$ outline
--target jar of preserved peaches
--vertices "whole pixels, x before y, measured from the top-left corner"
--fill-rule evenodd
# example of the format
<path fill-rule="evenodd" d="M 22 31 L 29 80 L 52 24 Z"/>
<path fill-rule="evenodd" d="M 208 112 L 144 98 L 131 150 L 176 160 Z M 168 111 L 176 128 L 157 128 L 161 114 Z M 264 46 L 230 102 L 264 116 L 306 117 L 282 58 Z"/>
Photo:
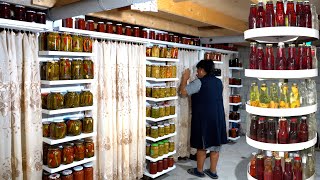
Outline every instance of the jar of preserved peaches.
<path fill-rule="evenodd" d="M 61 180 L 60 174 L 54 173 L 56 174 L 52 174 L 49 176 L 49 180 Z"/>
<path fill-rule="evenodd" d="M 65 144 L 63 145 L 62 156 L 62 164 L 69 164 L 73 163 L 74 159 L 74 150 L 72 144 L 68 143 L 69 144 Z"/>
<path fill-rule="evenodd" d="M 82 166 L 77 166 L 73 168 L 73 172 L 74 170 L 73 175 L 73 180 L 85 180 L 84 175 L 84 171 Z"/>
<path fill-rule="evenodd" d="M 73 19 L 71 18 L 65 18 L 67 19 L 63 19 L 62 24 L 63 27 L 69 28 L 73 28 Z"/>
<path fill-rule="evenodd" d="M 86 25 L 86 30 L 93 31 L 94 31 L 94 21 L 92 20 L 87 20 Z"/>
<path fill-rule="evenodd" d="M 152 47 L 146 47 L 146 55 L 147 57 L 151 57 L 152 55 Z"/>
<path fill-rule="evenodd" d="M 50 127 L 50 122 L 46 121 L 47 122 L 43 122 L 43 128 L 42 126 L 43 133 L 43 137 L 50 137 L 50 130 L 49 125 Z"/>
<path fill-rule="evenodd" d="M 64 97 L 64 107 L 66 108 L 70 108 L 79 107 L 80 105 L 80 96 L 76 91 L 68 90 Z"/>
<path fill-rule="evenodd" d="M 81 134 L 82 130 L 82 122 L 77 118 L 70 118 L 67 122 L 67 134 L 70 136 L 76 136 Z"/>
<path fill-rule="evenodd" d="M 62 171 L 62 180 L 73 180 L 73 175 L 72 170 L 66 170 Z"/>
<path fill-rule="evenodd" d="M 86 28 L 85 24 L 85 20 L 82 18 L 76 18 L 75 25 L 76 29 L 85 30 Z"/>
<path fill-rule="evenodd" d="M 83 37 L 81 36 L 77 33 L 75 34 L 73 34 L 72 39 L 72 51 L 75 52 L 83 52 Z"/>
<path fill-rule="evenodd" d="M 91 53 L 92 51 L 93 40 L 88 36 L 84 36 L 83 39 L 83 52 L 87 52 Z"/>
<path fill-rule="evenodd" d="M 85 115 L 85 116 L 82 121 L 83 133 L 92 133 L 93 131 L 93 118 L 89 115 Z"/>
<path fill-rule="evenodd" d="M 80 94 L 80 106 L 92 106 L 93 104 L 93 95 L 90 91 L 89 89 L 83 89 Z"/>
<path fill-rule="evenodd" d="M 86 138 L 85 141 L 85 158 L 90 158 L 94 156 L 94 144 L 92 139 L 88 138 Z"/>
<path fill-rule="evenodd" d="M 47 158 L 48 167 L 51 168 L 56 168 L 60 166 L 61 164 L 61 149 L 60 151 L 59 147 L 55 146 L 51 146 L 50 148 L 49 146 Z"/>
<path fill-rule="evenodd" d="M 83 77 L 83 60 L 80 58 L 74 58 L 71 64 L 72 65 L 71 72 L 71 79 L 82 79 Z"/>
<path fill-rule="evenodd" d="M 71 78 L 71 61 L 67 58 L 60 58 L 59 63 L 59 79 L 62 80 L 70 80 Z"/>
<path fill-rule="evenodd" d="M 171 57 L 175 59 L 179 58 L 178 57 L 178 48 L 174 47 L 172 48 L 171 49 Z"/>
<path fill-rule="evenodd" d="M 93 163 L 91 162 L 89 163 L 87 163 L 83 165 L 84 167 L 84 179 L 87 180 L 93 180 Z"/>
<path fill-rule="evenodd" d="M 83 78 L 86 79 L 93 79 L 94 77 L 94 65 L 93 61 L 89 58 L 85 58 L 83 62 Z"/>
<path fill-rule="evenodd" d="M 52 110 L 60 109 L 64 107 L 64 98 L 60 91 L 50 91 L 52 92 L 48 95 L 47 100 L 47 109 Z"/>
<path fill-rule="evenodd" d="M 50 123 L 49 129 L 50 133 L 50 138 L 53 139 L 61 139 L 66 137 L 67 131 L 67 126 L 63 120 L 57 120 L 55 121 Z"/>
<path fill-rule="evenodd" d="M 47 50 L 52 51 L 60 51 L 61 43 L 61 38 L 58 32 L 49 32 L 48 36 L 47 37 Z"/>
<path fill-rule="evenodd" d="M 85 155 L 85 147 L 82 141 L 76 141 L 74 144 L 74 160 L 76 161 L 80 161 L 84 159 Z"/>
<path fill-rule="evenodd" d="M 161 46 L 160 51 L 159 57 L 162 58 L 166 58 L 167 54 L 167 48 L 166 47 L 162 47 Z"/>

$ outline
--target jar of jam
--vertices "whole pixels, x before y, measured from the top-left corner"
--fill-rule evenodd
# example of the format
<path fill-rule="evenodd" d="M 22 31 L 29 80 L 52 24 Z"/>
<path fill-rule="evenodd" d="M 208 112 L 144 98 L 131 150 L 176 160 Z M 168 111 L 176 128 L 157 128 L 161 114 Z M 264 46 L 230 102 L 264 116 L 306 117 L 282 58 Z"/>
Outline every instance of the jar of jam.
<path fill-rule="evenodd" d="M 49 180 L 50 173 L 49 173 L 45 171 L 43 171 L 42 176 L 42 180 Z"/>
<path fill-rule="evenodd" d="M 77 33 L 75 34 L 73 34 L 72 39 L 72 51 L 75 52 L 83 52 L 83 40 L 82 36 L 81 36 Z"/>
<path fill-rule="evenodd" d="M 37 12 L 36 14 L 36 18 L 35 18 L 37 23 L 44 24 L 46 24 L 46 14 L 42 12 Z"/>
<path fill-rule="evenodd" d="M 159 98 L 160 94 L 159 96 L 160 92 L 160 87 L 153 87 L 152 90 L 152 97 L 155 98 Z"/>
<path fill-rule="evenodd" d="M 169 39 L 169 35 L 166 31 L 164 34 L 163 32 L 163 41 L 167 41 L 168 43 Z"/>
<path fill-rule="evenodd" d="M 92 20 L 87 20 L 86 25 L 86 30 L 93 31 L 94 31 L 94 21 Z"/>
<path fill-rule="evenodd" d="M 76 141 L 74 147 L 73 146 L 74 150 L 74 160 L 76 161 L 80 161 L 84 159 L 85 155 L 85 147 L 82 141 Z"/>
<path fill-rule="evenodd" d="M 158 45 L 154 45 L 152 48 L 152 57 L 160 57 L 160 49 Z"/>
<path fill-rule="evenodd" d="M 73 175 L 72 170 L 66 170 L 62 171 L 62 180 L 73 180 Z"/>
<path fill-rule="evenodd" d="M 169 158 L 168 156 L 168 167 L 173 167 L 174 163 L 174 159 L 171 155 Z"/>
<path fill-rule="evenodd" d="M 73 19 L 71 18 L 65 18 L 67 19 L 63 19 L 62 24 L 63 27 L 69 28 L 73 28 Z"/>
<path fill-rule="evenodd" d="M 141 34 L 141 38 L 148 38 L 148 29 L 144 28 L 143 30 L 142 28 Z"/>
<path fill-rule="evenodd" d="M 85 58 L 83 62 L 83 78 L 86 79 L 93 79 L 94 77 L 94 65 L 93 61 L 89 58 Z"/>
<path fill-rule="evenodd" d="M 153 143 L 151 146 L 150 156 L 153 158 L 158 158 L 159 154 L 159 148 L 157 143 Z"/>
<path fill-rule="evenodd" d="M 80 58 L 74 58 L 71 64 L 72 65 L 71 68 L 71 79 L 82 79 L 83 77 L 83 60 Z"/>
<path fill-rule="evenodd" d="M 162 172 L 163 170 L 163 160 L 159 160 L 157 163 L 157 170 L 158 172 Z"/>
<path fill-rule="evenodd" d="M 150 137 L 154 138 L 158 138 L 159 136 L 159 131 L 157 126 L 152 126 L 151 128 Z"/>
<path fill-rule="evenodd" d="M 85 158 L 90 158 L 94 156 L 94 144 L 92 139 L 88 138 L 86 138 L 85 141 Z"/>
<path fill-rule="evenodd" d="M 70 108 L 79 107 L 80 105 L 80 96 L 76 91 L 68 90 L 64 97 L 64 104 L 65 108 Z"/>
<path fill-rule="evenodd" d="M 60 51 L 60 45 L 61 41 L 60 36 L 58 32 L 50 32 L 47 37 L 47 50 L 52 51 Z"/>
<path fill-rule="evenodd" d="M 83 39 L 83 52 L 87 52 L 91 53 L 92 51 L 93 40 L 88 36 L 84 36 Z"/>
<path fill-rule="evenodd" d="M 48 95 L 47 100 L 47 109 L 52 110 L 60 109 L 64 107 L 64 98 L 62 94 L 61 95 L 60 91 L 53 91 Z"/>
<path fill-rule="evenodd" d="M 175 115 L 175 105 L 171 105 L 170 108 L 170 115 Z"/>
<path fill-rule="evenodd" d="M 46 51 L 47 49 L 47 37 L 48 33 L 47 32 L 43 32 L 39 34 L 39 51 Z"/>
<path fill-rule="evenodd" d="M 132 31 L 131 26 L 126 26 L 125 29 L 125 35 L 127 36 L 131 36 L 132 35 Z"/>
<path fill-rule="evenodd" d="M 164 123 L 164 134 L 166 135 L 170 134 L 170 124 L 166 123 L 165 125 Z"/>
<path fill-rule="evenodd" d="M 134 27 L 133 32 L 133 36 L 135 37 L 139 37 L 140 33 L 140 28 L 138 27 Z"/>
<path fill-rule="evenodd" d="M 69 59 L 67 58 L 60 58 L 59 63 L 59 79 L 62 80 L 70 80 L 71 78 L 71 63 Z"/>
<path fill-rule="evenodd" d="M 10 8 L 10 4 L 5 2 L 0 2 L 0 18 L 10 19 L 11 18 L 10 11 L 11 11 Z"/>
<path fill-rule="evenodd" d="M 154 41 L 155 37 L 155 31 L 151 30 L 149 30 L 149 39 L 153 39 Z"/>
<path fill-rule="evenodd" d="M 82 128 L 83 126 L 82 132 L 85 133 L 92 133 L 93 131 L 93 118 L 89 115 L 85 115 L 84 119 L 82 121 Z"/>
<path fill-rule="evenodd" d="M 48 150 L 50 146 L 49 144 L 45 143 L 43 143 L 43 165 L 47 165 Z"/>
<path fill-rule="evenodd" d="M 80 96 L 80 106 L 92 106 L 93 104 L 93 95 L 90 91 L 89 89 L 85 89 L 81 91 Z"/>
<path fill-rule="evenodd" d="M 173 152 L 175 149 L 175 145 L 174 141 L 170 140 L 172 141 L 169 141 L 169 152 Z"/>
<path fill-rule="evenodd" d="M 152 174 L 156 174 L 158 171 L 157 166 L 157 162 L 149 162 L 149 173 Z"/>
<path fill-rule="evenodd" d="M 36 16 L 36 12 L 31 10 L 28 10 L 26 13 L 26 21 L 29 22 L 36 22 L 37 17 Z"/>
<path fill-rule="evenodd" d="M 159 137 L 163 137 L 164 135 L 164 125 L 158 125 L 158 135 Z"/>
<path fill-rule="evenodd" d="M 73 163 L 74 159 L 74 150 L 72 144 L 68 143 L 69 144 L 65 144 L 63 145 L 62 156 L 62 164 L 69 164 Z"/>
<path fill-rule="evenodd" d="M 75 23 L 76 29 L 85 30 L 86 28 L 85 24 L 85 20 L 82 18 L 76 18 L 76 19 Z"/>
<path fill-rule="evenodd" d="M 74 170 L 73 174 L 74 180 L 86 180 L 84 176 L 84 171 L 82 166 L 77 166 L 73 168 L 73 172 Z"/>
<path fill-rule="evenodd" d="M 97 32 L 105 32 L 105 26 L 104 22 L 98 22 L 97 28 Z"/>
<path fill-rule="evenodd" d="M 151 134 L 151 128 L 150 124 L 146 124 L 146 136 L 149 136 L 150 138 Z"/>
<path fill-rule="evenodd" d="M 43 129 L 42 127 L 43 133 L 43 137 L 50 137 L 50 130 L 49 125 L 50 127 L 50 122 L 46 121 L 47 122 L 43 122 Z"/>
<path fill-rule="evenodd" d="M 50 138 L 53 139 L 61 139 L 66 137 L 67 131 L 67 126 L 63 120 L 58 120 L 56 121 L 55 121 L 51 123 L 50 124 L 49 129 L 50 127 Z"/>
<path fill-rule="evenodd" d="M 111 22 L 107 22 L 106 25 L 106 33 L 114 33 L 113 28 L 113 23 Z"/>
<path fill-rule="evenodd" d="M 146 55 L 147 57 L 151 57 L 152 55 L 152 47 L 147 47 L 146 50 Z"/>
<path fill-rule="evenodd" d="M 146 97 L 152 97 L 152 87 L 146 87 Z"/>
<path fill-rule="evenodd" d="M 169 141 L 167 140 L 162 141 L 164 142 L 164 154 L 168 154 L 169 152 Z"/>
<path fill-rule="evenodd" d="M 45 62 L 46 71 L 45 69 L 46 73 L 46 77 L 45 79 L 50 81 L 55 80 L 59 80 L 59 65 L 58 61 L 53 60 L 55 61 L 50 61 L 46 63 Z"/>
<path fill-rule="evenodd" d="M 60 151 L 59 147 L 55 146 L 51 146 L 50 148 L 49 146 L 47 158 L 48 167 L 51 168 L 56 168 L 60 166 L 61 164 L 61 149 Z"/>
<path fill-rule="evenodd" d="M 122 24 L 116 24 L 116 34 L 121 35 L 123 34 Z"/>
<path fill-rule="evenodd" d="M 158 150 L 159 148 L 158 152 L 158 156 L 163 156 L 164 152 L 164 143 L 160 141 L 158 144 Z"/>
<path fill-rule="evenodd" d="M 70 118 L 67 122 L 67 134 L 70 136 L 76 136 L 81 134 L 82 130 L 82 122 L 77 118 Z"/>
<path fill-rule="evenodd" d="M 14 12 L 14 16 L 15 18 L 13 19 L 21 21 L 25 21 L 26 13 L 25 7 L 20 5 L 16 5 L 15 8 Z"/>
<path fill-rule="evenodd" d="M 61 44 L 60 49 L 62 51 L 67 51 L 71 52 L 72 50 L 72 38 L 70 34 L 71 33 L 64 32 L 61 36 L 61 42 L 60 46 Z"/>
<path fill-rule="evenodd" d="M 54 173 L 56 174 L 52 174 L 49 176 L 49 180 L 61 180 L 60 175 L 61 174 Z"/>
<path fill-rule="evenodd" d="M 165 158 L 163 160 L 163 170 L 167 170 L 168 168 L 168 160 L 169 159 Z"/>
<path fill-rule="evenodd" d="M 147 143 L 146 146 L 146 156 L 150 156 L 151 146 L 151 145 Z"/>
<path fill-rule="evenodd" d="M 93 164 L 94 163 L 90 162 L 88 163 L 87 163 L 83 165 L 84 167 L 84 179 L 87 180 L 93 180 Z"/>

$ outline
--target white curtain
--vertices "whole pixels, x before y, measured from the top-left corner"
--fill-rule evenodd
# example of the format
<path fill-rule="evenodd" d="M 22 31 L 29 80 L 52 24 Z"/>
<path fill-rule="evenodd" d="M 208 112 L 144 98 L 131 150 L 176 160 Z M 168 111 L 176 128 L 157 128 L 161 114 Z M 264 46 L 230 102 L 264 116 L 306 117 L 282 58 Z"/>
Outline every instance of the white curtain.
<path fill-rule="evenodd" d="M 41 179 L 42 171 L 42 131 L 40 83 L 38 52 L 38 43 L 36 35 L 32 34 L 26 34 L 3 31 L 0 34 L 0 138 L 0 179 L 8 180 L 10 179 L 19 180 L 26 179 L 28 180 Z"/>
<path fill-rule="evenodd" d="M 96 84 L 93 84 L 93 89 L 95 100 L 95 104 L 96 110 L 92 111 L 96 120 L 98 136 L 96 145 L 97 149 L 97 160 L 96 169 L 97 179 L 115 179 L 119 180 L 124 179 L 135 179 L 143 177 L 145 158 L 145 101 L 145 52 L 146 47 L 143 45 L 139 45 L 115 42 L 101 42 L 95 41 L 93 48 L 94 54 L 96 54 L 95 60 L 95 72 Z"/>

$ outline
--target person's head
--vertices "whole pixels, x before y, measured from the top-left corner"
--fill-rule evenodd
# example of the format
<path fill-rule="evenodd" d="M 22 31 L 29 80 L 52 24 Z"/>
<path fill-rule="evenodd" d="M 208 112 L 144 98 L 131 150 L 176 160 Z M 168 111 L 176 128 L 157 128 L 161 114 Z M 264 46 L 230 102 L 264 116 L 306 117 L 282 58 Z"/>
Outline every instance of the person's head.
<path fill-rule="evenodd" d="M 202 78 L 207 75 L 214 75 L 214 69 L 215 69 L 213 61 L 207 60 L 202 60 L 196 65 L 197 69 L 197 76 L 198 78 Z"/>

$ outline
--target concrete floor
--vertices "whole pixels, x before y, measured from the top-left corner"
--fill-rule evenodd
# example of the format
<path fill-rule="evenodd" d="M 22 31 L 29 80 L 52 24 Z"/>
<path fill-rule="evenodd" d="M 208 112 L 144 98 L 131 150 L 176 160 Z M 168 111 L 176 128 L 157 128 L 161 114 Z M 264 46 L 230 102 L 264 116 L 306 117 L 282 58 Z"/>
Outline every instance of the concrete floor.
<path fill-rule="evenodd" d="M 247 166 L 252 152 L 257 151 L 250 146 L 246 144 L 245 137 L 243 137 L 236 142 L 238 143 L 224 145 L 220 154 L 220 158 L 218 164 L 218 174 L 220 180 L 247 180 L 247 174 L 246 176 Z M 187 173 L 186 170 L 193 167 L 196 167 L 196 162 L 191 160 L 183 160 L 176 163 L 177 168 L 169 173 L 157 178 L 157 180 L 193 180 L 197 179 L 208 180 L 212 179 L 207 176 L 204 178 L 198 178 Z M 320 180 L 320 153 L 318 150 L 317 155 L 317 175 L 315 180 Z M 210 164 L 209 158 L 207 158 L 205 164 L 205 168 L 209 168 Z"/>

